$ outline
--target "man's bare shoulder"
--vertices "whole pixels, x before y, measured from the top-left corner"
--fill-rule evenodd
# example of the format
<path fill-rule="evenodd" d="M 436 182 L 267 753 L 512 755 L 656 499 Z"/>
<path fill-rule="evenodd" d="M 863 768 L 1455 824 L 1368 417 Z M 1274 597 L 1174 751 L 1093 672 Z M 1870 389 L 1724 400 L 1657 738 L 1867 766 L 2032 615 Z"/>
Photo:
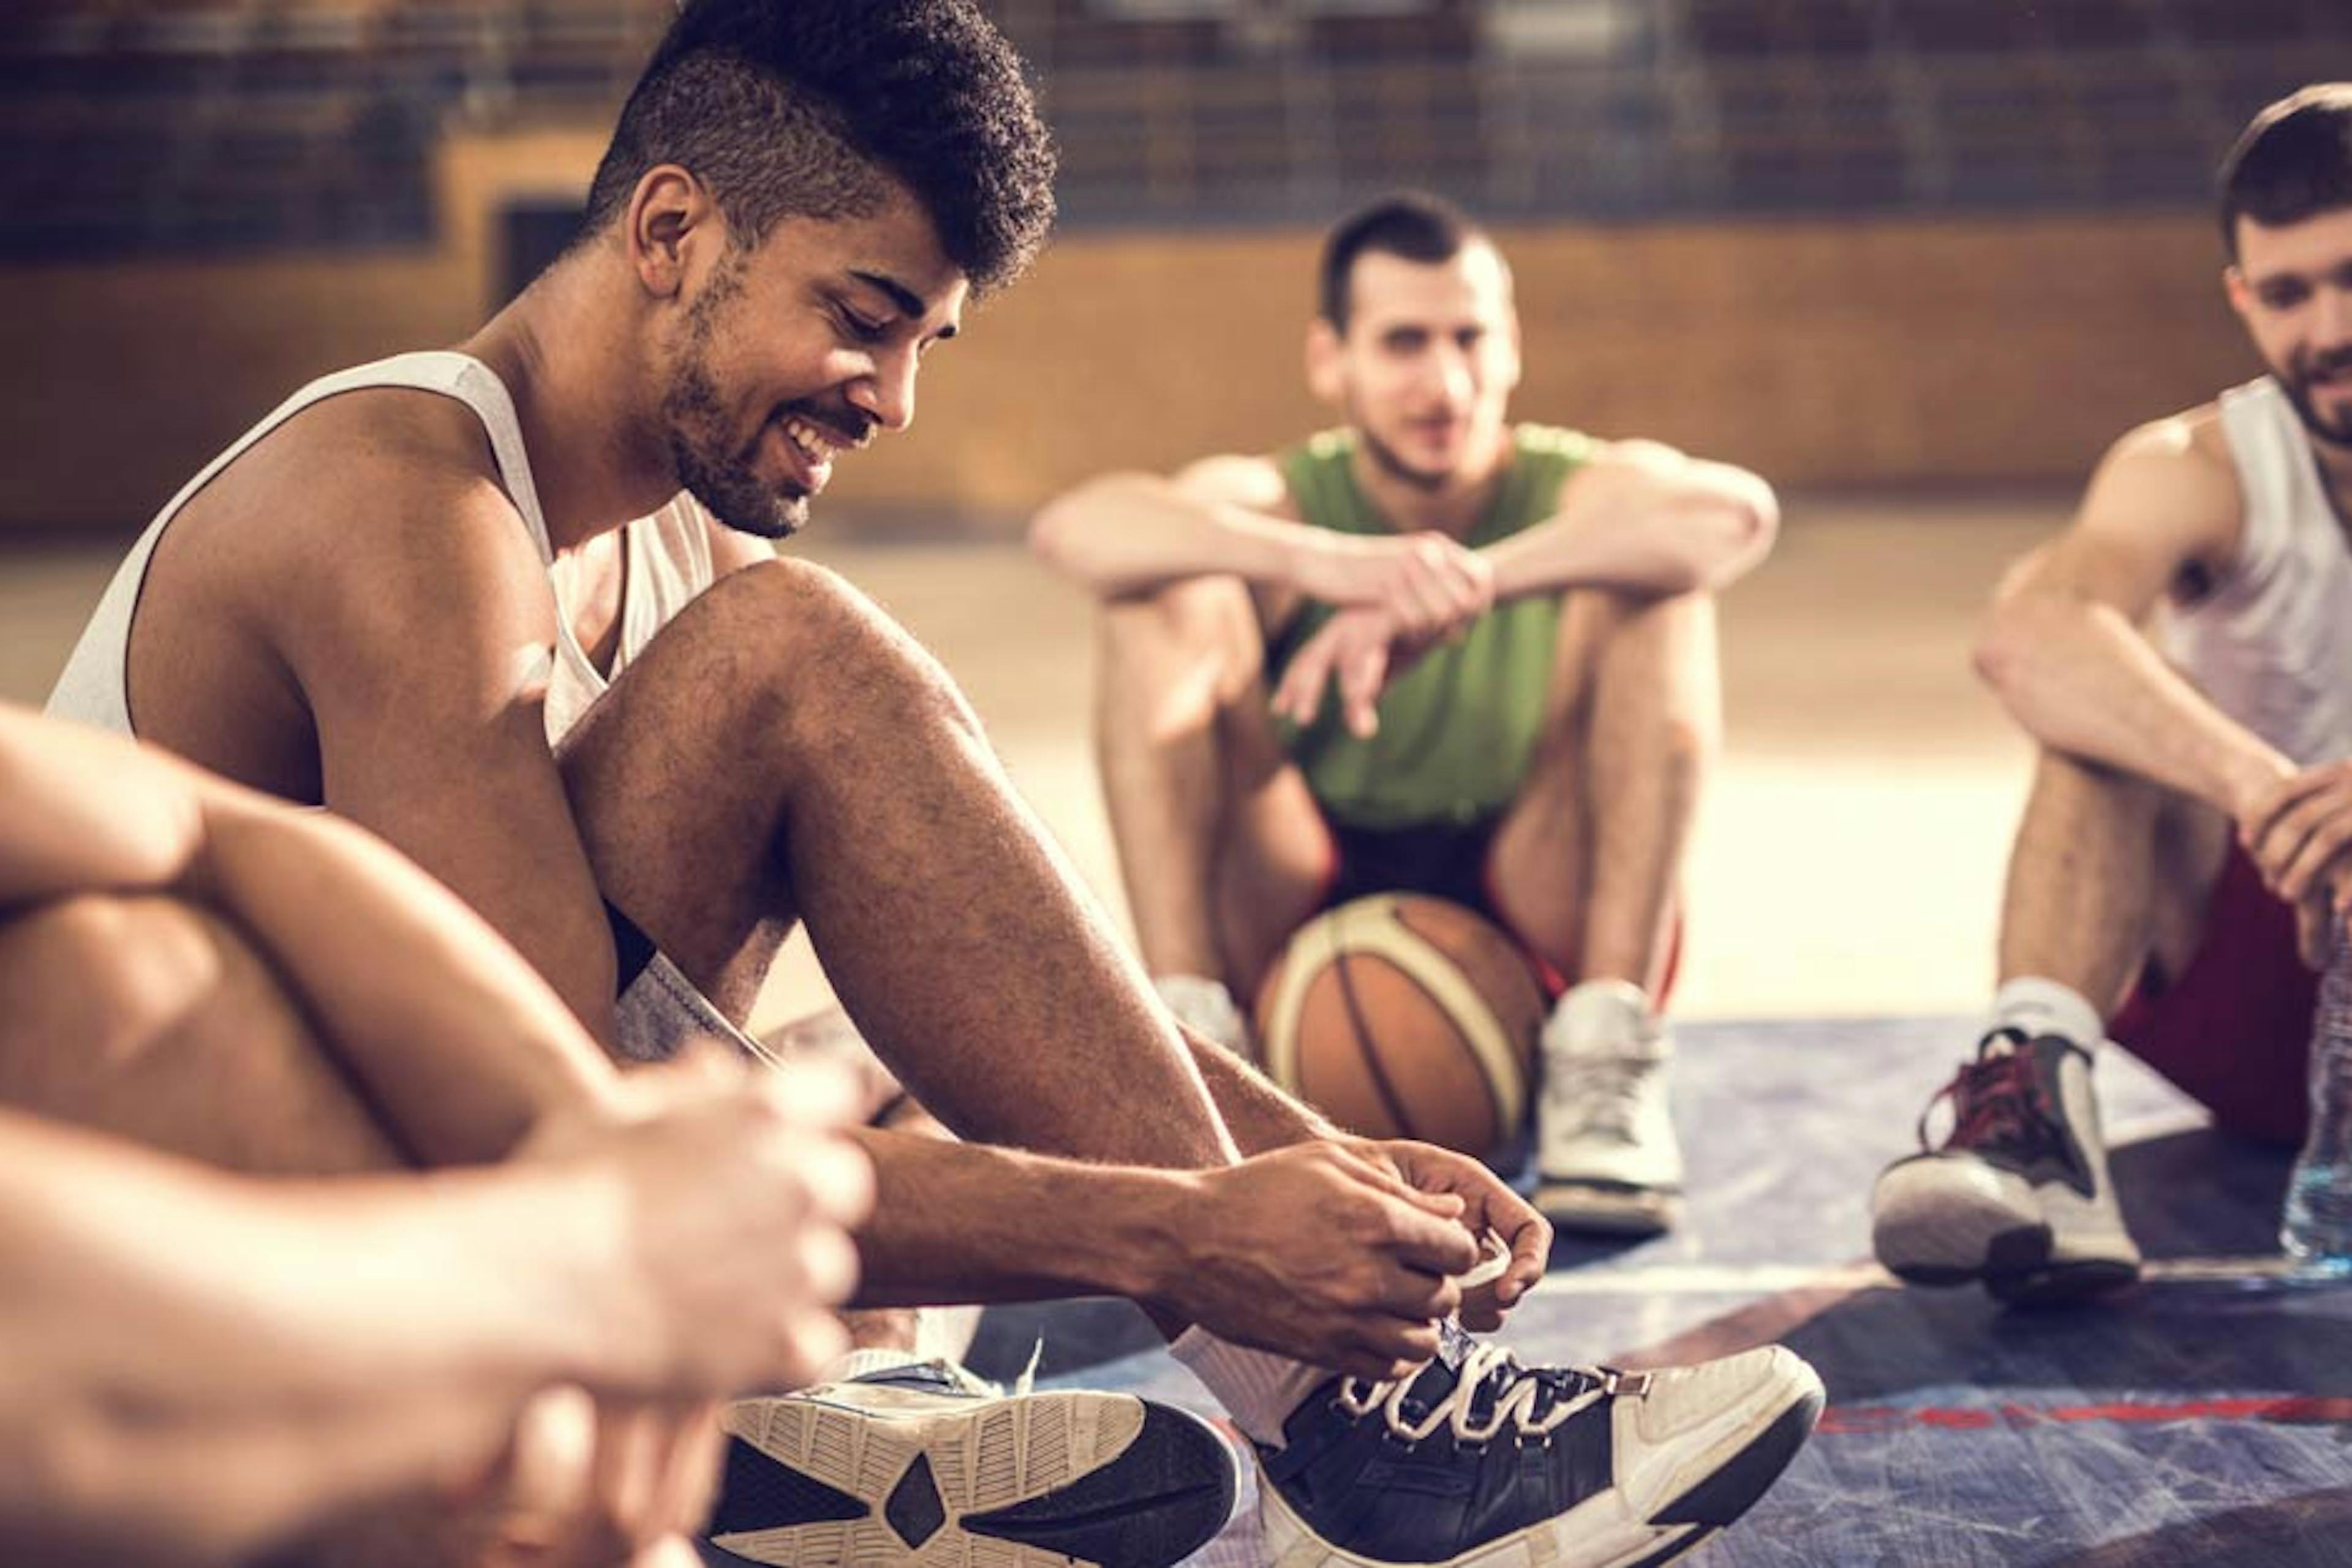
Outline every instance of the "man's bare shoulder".
<path fill-rule="evenodd" d="M 2120 531 L 2202 544 L 2197 554 L 2234 546 L 2242 527 L 2242 494 L 2221 424 L 2219 405 L 2210 403 L 2136 426 L 2111 446 L 2093 479 L 2076 525 L 2084 530 Z"/>
<path fill-rule="evenodd" d="M 328 691 L 369 691 L 436 664 L 457 671 L 520 640 L 551 644 L 555 626 L 554 595 L 532 538 L 499 481 L 485 431 L 469 408 L 446 396 L 404 389 L 371 389 L 335 396 L 298 414 L 239 458 L 191 502 L 161 547 L 137 637 L 141 675 L 160 694 L 176 689 L 174 677 L 156 674 L 158 658 L 219 648 L 242 669 L 285 671 L 281 684 L 310 708 Z M 224 692 L 187 694 L 217 710 Z"/>
<path fill-rule="evenodd" d="M 301 411 L 243 453 L 188 501 L 157 545 L 130 636 L 128 681 L 141 733 L 242 781 L 299 799 L 317 799 L 314 715 L 330 696 L 378 693 L 429 661 L 483 661 L 482 647 L 553 639 L 553 597 L 531 540 L 498 481 L 482 426 L 461 403 L 423 392 L 375 390 L 346 394 Z"/>
<path fill-rule="evenodd" d="M 475 572 L 543 591 L 546 584 L 536 547 L 499 479 L 484 427 L 466 405 L 444 395 L 403 388 L 380 388 L 344 394 L 305 409 L 244 454 L 189 504 L 184 521 L 188 533 L 210 538 L 209 554 L 284 614 L 298 615 L 320 601 L 294 592 L 298 588 L 347 606 L 353 594 L 377 598 L 435 584 L 462 592 Z"/>
<path fill-rule="evenodd" d="M 1193 460 L 1171 475 L 1171 481 L 1182 493 L 1199 500 L 1231 504 L 1277 516 L 1297 516 L 1297 508 L 1277 462 L 1265 455 L 1219 454 Z"/>

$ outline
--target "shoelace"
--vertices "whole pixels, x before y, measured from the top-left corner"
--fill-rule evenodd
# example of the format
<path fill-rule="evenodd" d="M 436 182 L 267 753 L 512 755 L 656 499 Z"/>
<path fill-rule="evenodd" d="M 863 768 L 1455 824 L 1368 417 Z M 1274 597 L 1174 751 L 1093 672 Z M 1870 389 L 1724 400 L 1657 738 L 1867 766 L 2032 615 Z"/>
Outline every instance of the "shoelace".
<path fill-rule="evenodd" d="M 1547 1062 L 1546 1098 L 1554 1100 L 1573 1135 L 1601 1133 L 1629 1143 L 1634 1137 L 1633 1124 L 1639 1111 L 1641 1088 L 1654 1064 L 1643 1057 L 1580 1055 Z"/>
<path fill-rule="evenodd" d="M 1603 1368 L 1525 1368 L 1512 1352 L 1497 1345 L 1480 1343 L 1468 1348 L 1457 1369 L 1454 1388 L 1415 1421 L 1405 1408 L 1415 1378 L 1373 1382 L 1352 1378 L 1343 1381 L 1337 1399 L 1343 1409 L 1359 1417 L 1379 1412 L 1391 1433 L 1417 1443 L 1449 1424 L 1457 1441 L 1475 1443 L 1490 1440 L 1508 1420 L 1521 1437 L 1544 1436 L 1581 1409 L 1604 1397 L 1643 1394 L 1647 1389 L 1650 1374 Z M 1476 1423 L 1475 1407 L 1481 1391 L 1494 1394 L 1484 1426 Z"/>
<path fill-rule="evenodd" d="M 1997 1152 L 2028 1163 L 2044 1155 L 2072 1165 L 2067 1139 L 2045 1091 L 2022 1037 L 2005 1031 L 2011 1048 L 1965 1063 L 1922 1112 L 1916 1130 L 1922 1148 L 1932 1148 L 1926 1127 L 1937 1103 L 1950 1099 L 1955 1124 L 1941 1147 Z"/>

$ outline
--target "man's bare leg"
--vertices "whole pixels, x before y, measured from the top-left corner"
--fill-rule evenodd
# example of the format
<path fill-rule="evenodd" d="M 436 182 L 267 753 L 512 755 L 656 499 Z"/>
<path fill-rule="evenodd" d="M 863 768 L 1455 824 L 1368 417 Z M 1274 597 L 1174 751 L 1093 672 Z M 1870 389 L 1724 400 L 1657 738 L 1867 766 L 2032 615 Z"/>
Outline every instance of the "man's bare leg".
<path fill-rule="evenodd" d="M 2227 851 L 2229 826 L 2220 815 L 2138 777 L 2047 751 L 2041 754 L 2007 872 L 1999 949 L 2000 983 L 2035 977 L 2067 986 L 2104 1017 L 2122 1003 L 2147 962 L 2177 975 L 2193 955 L 2202 927 L 2204 910 Z"/>
<path fill-rule="evenodd" d="M 1565 599 L 1544 730 L 1527 786 L 1499 831 L 1490 860 L 1501 910 L 1528 942 L 1572 983 L 1617 980 L 1654 994 L 1665 975 L 1681 864 L 1708 769 L 1720 741 L 1720 688 L 1713 599 L 1703 594 L 1645 601 L 1586 590 Z"/>
<path fill-rule="evenodd" d="M 1588 591 L 1565 599 L 1543 733 L 1526 788 L 1499 831 L 1489 861 L 1500 910 L 1527 942 L 1571 983 L 1544 1029 L 1543 1092 L 1538 1101 L 1538 1206 L 1563 1227 L 1644 1235 L 1671 1224 L 1680 1205 L 1681 1163 L 1666 1107 L 1667 1040 L 1654 1006 L 1673 954 L 1675 907 L 1681 866 L 1707 769 L 1720 739 L 1720 696 L 1713 597 L 1700 594 L 1649 600 Z"/>
<path fill-rule="evenodd" d="M 406 1165 L 409 1160 L 317 1040 L 312 1024 L 268 964 L 227 922 L 195 906 L 168 896 L 85 895 L 42 907 L 0 923 L 0 992 L 11 999 L 0 1015 L 0 1100 L 27 1110 L 230 1169 L 263 1175 L 326 1175 L 377 1172 Z"/>
<path fill-rule="evenodd" d="M 908 1095 L 894 1075 L 867 1047 L 845 1011 L 836 1004 L 770 1030 L 759 1042 L 772 1060 L 786 1064 L 821 1064 L 848 1076 L 859 1093 L 852 1122 L 949 1141 L 954 1135 Z M 882 1365 L 911 1360 L 943 1359 L 961 1362 L 976 1334 L 980 1309 L 973 1305 L 932 1307 L 883 1307 L 849 1310 L 839 1314 L 850 1338 L 851 1359 L 828 1376 L 850 1375 Z"/>
<path fill-rule="evenodd" d="M 740 1017 L 794 920 L 804 917 L 830 981 L 868 1043 L 927 1107 L 964 1137 L 1089 1158 L 1194 1168 L 1230 1162 L 1235 1152 L 1189 1054 L 1070 869 L 1009 784 L 962 699 L 933 660 L 859 595 L 823 569 L 782 561 L 733 574 L 699 597 L 624 672 L 571 736 L 561 762 L 598 884 L 716 1004 Z"/>
<path fill-rule="evenodd" d="M 1263 638 L 1247 591 L 1236 578 L 1198 578 L 1174 584 L 1150 597 L 1110 603 L 1103 612 L 1097 718 L 1097 758 L 1145 966 L 1156 976 L 1191 976 L 1219 982 L 1244 1004 L 1289 931 L 1311 912 L 1330 868 L 1331 841 L 1303 776 L 1284 754 L 1275 734 L 1265 682 Z"/>

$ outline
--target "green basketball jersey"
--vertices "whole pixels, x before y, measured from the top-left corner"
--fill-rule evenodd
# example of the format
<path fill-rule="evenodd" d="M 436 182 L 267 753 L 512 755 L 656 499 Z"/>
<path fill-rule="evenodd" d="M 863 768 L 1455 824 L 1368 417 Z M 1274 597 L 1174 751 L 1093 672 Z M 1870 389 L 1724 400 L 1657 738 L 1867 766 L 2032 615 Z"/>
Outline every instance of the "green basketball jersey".
<path fill-rule="evenodd" d="M 1283 723 L 1284 742 L 1328 816 L 1352 826 L 1384 829 L 1433 822 L 1466 823 L 1498 813 L 1516 797 L 1538 737 L 1557 636 L 1559 599 L 1547 593 L 1501 605 L 1473 624 L 1460 642 L 1438 646 L 1388 687 L 1379 702 L 1379 730 L 1369 741 L 1347 731 L 1335 691 L 1328 692 L 1315 723 L 1302 730 Z M 1554 516 L 1564 481 L 1595 449 L 1592 438 L 1552 426 L 1516 426 L 1514 457 L 1489 507 L 1463 542 L 1474 550 L 1503 539 Z M 1363 496 L 1353 477 L 1354 434 L 1345 429 L 1319 433 L 1277 459 L 1289 492 L 1306 523 L 1347 533 L 1377 536 L 1395 531 Z M 1300 646 L 1331 616 L 1331 606 L 1310 600 L 1268 647 L 1269 687 Z"/>

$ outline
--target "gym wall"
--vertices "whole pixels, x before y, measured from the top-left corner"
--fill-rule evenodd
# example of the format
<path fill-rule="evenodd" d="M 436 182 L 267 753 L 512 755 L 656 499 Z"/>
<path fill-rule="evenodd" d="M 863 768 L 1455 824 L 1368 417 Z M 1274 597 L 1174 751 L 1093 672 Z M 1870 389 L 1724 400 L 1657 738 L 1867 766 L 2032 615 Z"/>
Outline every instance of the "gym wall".
<path fill-rule="evenodd" d="M 1508 227 L 1499 233 L 1516 268 L 1528 349 L 1520 412 L 1609 434 L 1646 434 L 1755 467 L 1786 489 L 1865 489 L 1986 483 L 2078 484 L 2106 443 L 2134 422 L 2191 404 L 2258 369 L 2221 298 L 2219 246 L 2206 217 L 2184 214 Z M 512 213 L 577 199 L 601 142 L 567 131 L 451 137 L 437 163 L 443 239 L 433 253 L 0 268 L 0 529 L 121 529 L 138 525 L 212 453 L 310 375 L 388 352 L 457 342 L 499 302 Z M 1164 468 L 1206 451 L 1265 449 L 1327 417 L 1300 387 L 1300 350 L 1318 235 L 1289 230 L 1066 234 L 1024 284 L 970 312 L 967 335 L 929 362 L 915 429 L 842 468 L 831 508 L 997 531 L 1057 489 L 1106 467 Z"/>

